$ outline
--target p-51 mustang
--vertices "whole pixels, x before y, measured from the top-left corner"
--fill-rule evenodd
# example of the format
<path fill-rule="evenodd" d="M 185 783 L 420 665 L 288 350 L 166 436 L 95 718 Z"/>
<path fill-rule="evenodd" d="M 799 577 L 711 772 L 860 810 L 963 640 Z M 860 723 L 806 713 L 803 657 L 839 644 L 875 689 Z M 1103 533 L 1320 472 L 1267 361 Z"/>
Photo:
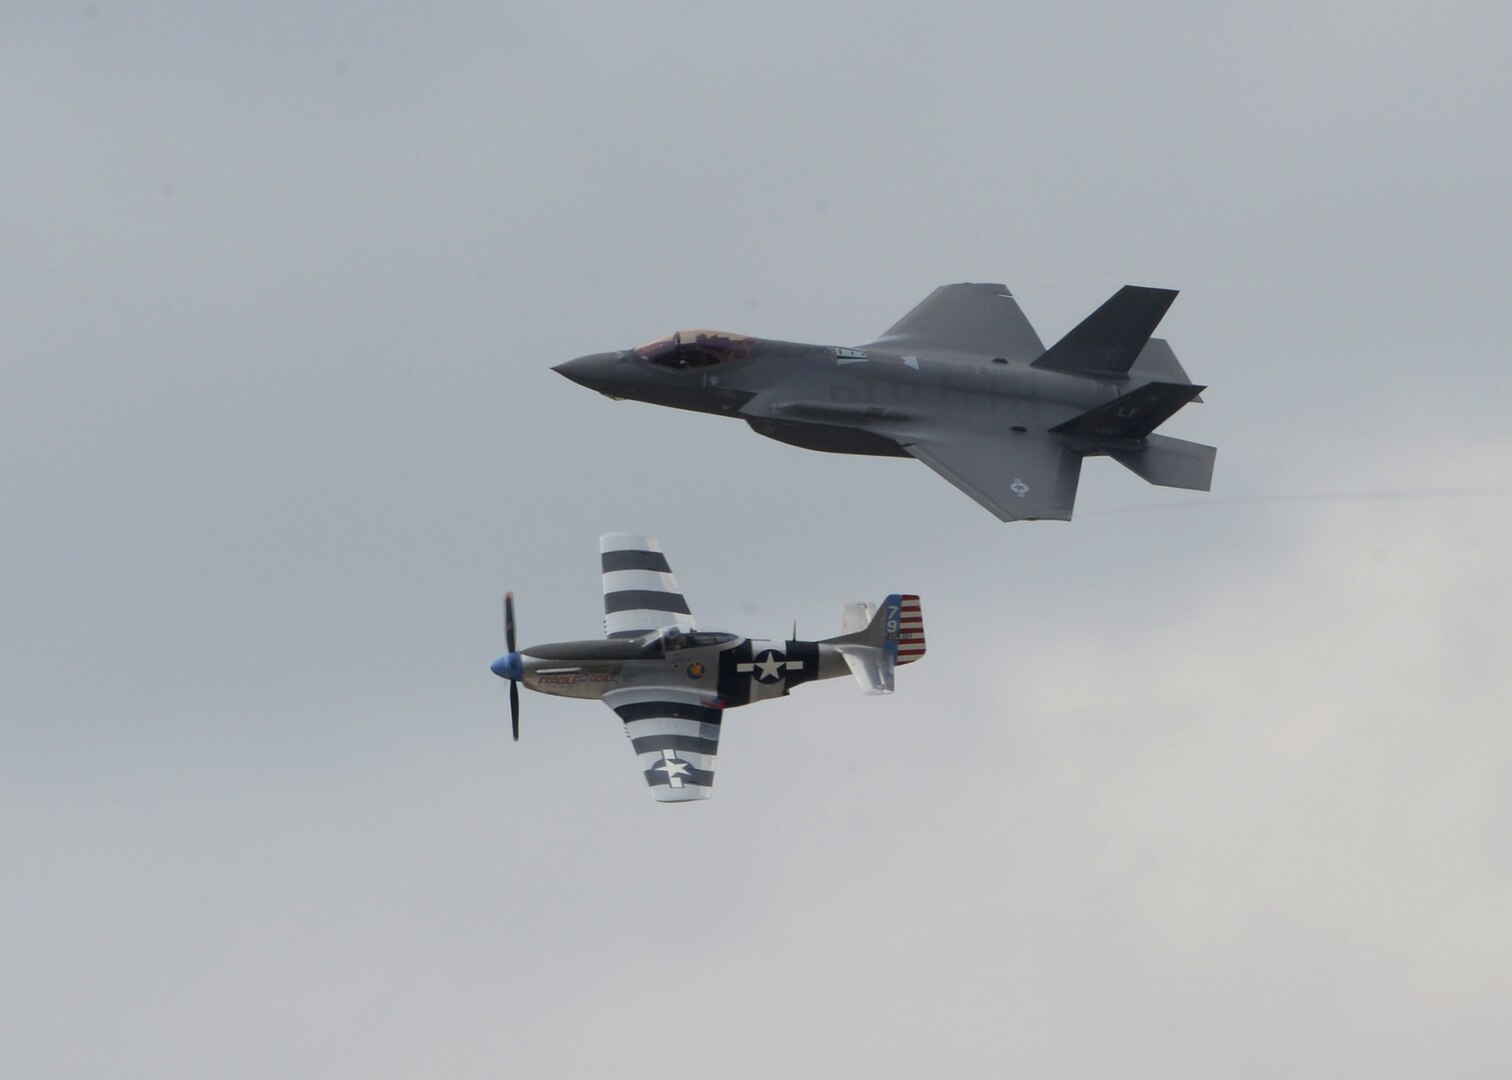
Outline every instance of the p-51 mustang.
<path fill-rule="evenodd" d="M 866 694 L 891 693 L 896 665 L 917 661 L 926 651 L 919 597 L 905 594 L 889 595 L 878 610 L 868 603 L 845 604 L 840 636 L 820 641 L 769 641 L 698 629 L 657 540 L 645 535 L 613 533 L 600 537 L 606 639 L 547 644 L 516 650 L 513 593 L 505 593 L 504 611 L 507 651 L 490 669 L 509 682 L 513 738 L 519 739 L 519 685 L 558 696 L 601 699 L 620 716 L 656 800 L 675 802 L 709 797 L 724 710 L 784 695 L 803 682 L 852 674 Z"/>
<path fill-rule="evenodd" d="M 760 435 L 817 451 L 915 457 L 1002 519 L 1071 519 L 1083 456 L 1106 454 L 1153 485 L 1209 490 L 1215 448 L 1156 434 L 1154 430 L 1205 389 L 1192 383 L 1166 342 L 1151 336 L 1177 294 L 1172 290 L 1127 285 L 1047 350 L 1004 285 L 969 283 L 941 286 L 875 341 L 851 347 L 800 344 L 711 331 L 680 331 L 637 348 L 586 356 L 555 366 L 556 372 L 615 399 L 627 398 L 742 419 Z"/>

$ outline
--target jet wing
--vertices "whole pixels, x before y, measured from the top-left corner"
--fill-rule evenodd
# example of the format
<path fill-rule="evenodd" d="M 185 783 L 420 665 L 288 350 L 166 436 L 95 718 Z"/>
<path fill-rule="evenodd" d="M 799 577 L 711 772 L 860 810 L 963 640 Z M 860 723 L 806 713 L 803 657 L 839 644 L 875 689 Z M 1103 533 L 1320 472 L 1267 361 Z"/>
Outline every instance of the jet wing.
<path fill-rule="evenodd" d="M 654 798 L 669 803 L 710 797 L 723 710 L 715 697 L 680 686 L 640 687 L 608 691 L 601 699 L 620 716 Z"/>
<path fill-rule="evenodd" d="M 655 538 L 641 534 L 609 533 L 600 537 L 606 636 L 610 638 L 637 637 L 649 631 L 673 626 L 696 630 L 696 624 L 663 552 Z"/>
<path fill-rule="evenodd" d="M 1082 455 L 1044 436 L 1028 433 L 963 430 L 938 439 L 905 444 L 904 449 L 1005 521 L 1045 519 L 1070 521 L 1079 479 Z"/>
<path fill-rule="evenodd" d="M 1031 361 L 1045 352 L 1044 346 L 1008 289 L 1002 284 L 966 283 L 940 286 L 878 339 L 860 346 L 902 353 L 921 352 L 944 352 L 991 358 Z"/>

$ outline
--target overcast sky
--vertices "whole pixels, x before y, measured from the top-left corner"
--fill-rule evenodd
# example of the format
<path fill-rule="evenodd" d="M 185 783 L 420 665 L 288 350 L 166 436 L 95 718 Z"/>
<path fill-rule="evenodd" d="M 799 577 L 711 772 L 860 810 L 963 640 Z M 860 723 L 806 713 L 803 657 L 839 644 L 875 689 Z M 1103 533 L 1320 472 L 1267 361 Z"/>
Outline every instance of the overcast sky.
<path fill-rule="evenodd" d="M 0 1074 L 30 1078 L 766 1076 L 1502 1077 L 1512 1055 L 1512 701 L 1508 149 L 1508 4 L 745 4 L 122 4 L 94 1 L 0 9 L 0 538 Z M 1163 430 L 1220 447 L 1211 495 L 1154 489 L 1108 460 L 1088 462 L 1073 523 L 1001 523 L 917 462 L 803 453 L 722 419 L 603 399 L 551 373 L 551 364 L 692 325 L 840 345 L 872 339 L 941 282 L 1005 281 L 1045 340 L 1054 340 L 1125 282 L 1181 289 L 1161 331 L 1207 394 Z M 728 717 L 713 800 L 669 807 L 651 800 L 615 717 L 599 705 L 526 694 L 518 746 L 490 662 L 503 648 L 498 595 L 513 587 L 525 642 L 592 636 L 601 628 L 597 535 L 624 528 L 658 535 L 702 624 L 763 636 L 835 634 L 843 601 L 920 592 L 930 652 L 881 700 L 837 679 Z"/>

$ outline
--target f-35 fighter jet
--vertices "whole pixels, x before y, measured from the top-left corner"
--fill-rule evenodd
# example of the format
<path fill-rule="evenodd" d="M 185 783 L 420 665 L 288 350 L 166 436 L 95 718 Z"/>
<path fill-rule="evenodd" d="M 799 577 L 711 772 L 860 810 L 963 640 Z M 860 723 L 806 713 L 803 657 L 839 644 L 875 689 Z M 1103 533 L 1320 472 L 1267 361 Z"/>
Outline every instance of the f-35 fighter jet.
<path fill-rule="evenodd" d="M 1155 429 L 1206 388 L 1192 384 L 1166 341 L 1151 336 L 1177 294 L 1172 290 L 1127 285 L 1047 350 L 1005 286 L 968 283 L 941 286 L 875 341 L 851 347 L 819 346 L 700 330 L 681 330 L 635 349 L 583 356 L 553 369 L 616 400 L 626 398 L 742 419 L 760 434 L 804 448 L 837 453 L 914 456 L 1004 520 L 1071 519 L 1083 457 L 1105 454 L 1152 484 L 1208 491 L 1216 449 L 1156 434 Z"/>

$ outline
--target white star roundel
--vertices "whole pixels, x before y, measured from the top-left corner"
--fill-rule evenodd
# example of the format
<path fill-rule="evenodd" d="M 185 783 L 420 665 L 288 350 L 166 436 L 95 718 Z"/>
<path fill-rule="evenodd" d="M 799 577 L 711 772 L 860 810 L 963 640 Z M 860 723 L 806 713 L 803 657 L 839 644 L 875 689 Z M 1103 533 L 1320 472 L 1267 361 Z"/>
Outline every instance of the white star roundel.
<path fill-rule="evenodd" d="M 666 773 L 670 787 L 679 788 L 683 787 L 683 776 L 691 767 L 689 763 L 676 757 L 675 752 L 671 750 L 664 750 L 662 763 L 653 767 L 653 771 L 662 771 Z"/>
<path fill-rule="evenodd" d="M 738 663 L 735 669 L 741 673 L 750 673 L 757 682 L 768 685 L 776 683 L 783 679 L 786 670 L 801 670 L 804 663 L 800 660 L 787 660 L 780 650 L 768 648 L 755 656 L 752 662 Z"/>
<path fill-rule="evenodd" d="M 773 649 L 768 649 L 756 657 L 753 665 L 757 681 L 766 684 L 774 683 L 780 680 L 785 666 L 785 656 L 780 652 Z"/>

